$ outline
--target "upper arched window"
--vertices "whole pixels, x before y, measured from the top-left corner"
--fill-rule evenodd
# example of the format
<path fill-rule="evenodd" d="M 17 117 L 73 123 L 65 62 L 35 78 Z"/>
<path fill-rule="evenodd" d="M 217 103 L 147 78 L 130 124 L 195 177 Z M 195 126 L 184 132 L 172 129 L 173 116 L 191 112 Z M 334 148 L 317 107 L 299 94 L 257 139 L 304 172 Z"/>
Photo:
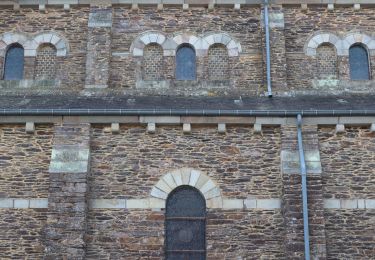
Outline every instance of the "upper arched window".
<path fill-rule="evenodd" d="M 214 44 L 209 48 L 208 53 L 208 75 L 210 80 L 224 80 L 229 79 L 229 58 L 228 51 L 225 45 L 221 44 Z"/>
<path fill-rule="evenodd" d="M 195 80 L 196 78 L 196 57 L 195 50 L 189 45 L 183 45 L 177 50 L 176 57 L 176 79 L 179 80 Z"/>
<path fill-rule="evenodd" d="M 153 43 L 147 45 L 144 49 L 143 54 L 143 65 L 142 63 L 143 71 L 143 79 L 146 80 L 162 80 L 163 78 L 164 71 L 163 58 L 163 50 L 162 48 L 159 44 Z"/>
<path fill-rule="evenodd" d="M 335 48 L 332 44 L 328 43 L 324 43 L 317 48 L 316 53 L 317 76 L 318 79 L 337 79 L 338 68 L 337 67 L 337 56 Z"/>
<path fill-rule="evenodd" d="M 350 76 L 352 80 L 369 80 L 370 78 L 369 61 L 368 53 L 366 49 L 361 45 L 353 45 L 349 50 L 350 73 Z"/>
<path fill-rule="evenodd" d="M 24 70 L 24 48 L 19 44 L 13 44 L 8 49 L 5 57 L 4 76 L 3 78 L 6 80 L 20 80 L 23 78 Z"/>
<path fill-rule="evenodd" d="M 167 199 L 166 206 L 166 260 L 179 259 L 189 259 L 204 260 L 206 253 L 205 236 L 206 214 L 206 210 L 205 199 L 198 189 L 190 186 L 180 186 L 171 192 Z"/>
<path fill-rule="evenodd" d="M 50 44 L 42 44 L 38 49 L 36 59 L 36 67 L 35 78 L 43 80 L 44 79 L 55 79 L 56 75 L 56 57 L 57 51 L 54 45 Z"/>

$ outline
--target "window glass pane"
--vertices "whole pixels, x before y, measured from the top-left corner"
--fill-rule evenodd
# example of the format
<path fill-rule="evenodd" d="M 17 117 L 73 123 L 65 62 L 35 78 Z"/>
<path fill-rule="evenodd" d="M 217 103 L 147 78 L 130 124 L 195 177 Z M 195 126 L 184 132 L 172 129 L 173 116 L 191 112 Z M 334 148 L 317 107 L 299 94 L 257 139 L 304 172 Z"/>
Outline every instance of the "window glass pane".
<path fill-rule="evenodd" d="M 205 199 L 197 189 L 189 186 L 182 186 L 175 189 L 170 195 L 167 200 L 166 209 L 166 255 L 167 260 L 176 259 L 205 259 L 205 236 L 206 214 L 206 210 Z"/>
<path fill-rule="evenodd" d="M 24 64 L 24 50 L 22 46 L 18 45 L 12 45 L 7 52 L 5 60 L 4 79 L 7 80 L 20 80 L 23 78 Z"/>
<path fill-rule="evenodd" d="M 352 47 L 351 47 L 349 51 L 350 69 L 350 75 L 352 80 L 368 80 L 370 79 L 369 70 L 368 55 L 366 49 L 361 46 L 357 45 Z"/>
<path fill-rule="evenodd" d="M 186 46 L 181 46 L 183 47 L 179 48 L 176 54 L 176 79 L 179 80 L 195 80 L 196 76 L 196 65 L 195 52 L 192 47 Z"/>

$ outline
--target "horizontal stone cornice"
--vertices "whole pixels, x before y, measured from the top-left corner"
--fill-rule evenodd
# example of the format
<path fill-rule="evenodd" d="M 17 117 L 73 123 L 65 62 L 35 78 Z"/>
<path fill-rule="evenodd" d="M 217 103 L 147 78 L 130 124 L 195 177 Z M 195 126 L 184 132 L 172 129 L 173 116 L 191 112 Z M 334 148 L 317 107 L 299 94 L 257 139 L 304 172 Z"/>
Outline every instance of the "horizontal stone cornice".
<path fill-rule="evenodd" d="M 0 6 L 10 6 L 14 5 L 21 6 L 38 6 L 43 5 L 43 7 L 47 6 L 58 5 L 97 5 L 109 5 L 113 4 L 116 5 L 120 4 L 131 5 L 161 5 L 159 4 L 168 5 L 198 5 L 202 6 L 215 5 L 236 5 L 238 9 L 238 5 L 260 5 L 264 3 L 264 0 L 199 0 L 201 1 L 195 0 L 109 0 L 105 1 L 91 0 L 18 0 L 14 1 L 10 0 L 0 1 Z M 269 0 L 269 4 L 275 4 L 294 5 L 299 4 L 322 5 L 326 4 L 345 5 L 363 4 L 364 5 L 375 5 L 374 0 L 299 0 Z"/>

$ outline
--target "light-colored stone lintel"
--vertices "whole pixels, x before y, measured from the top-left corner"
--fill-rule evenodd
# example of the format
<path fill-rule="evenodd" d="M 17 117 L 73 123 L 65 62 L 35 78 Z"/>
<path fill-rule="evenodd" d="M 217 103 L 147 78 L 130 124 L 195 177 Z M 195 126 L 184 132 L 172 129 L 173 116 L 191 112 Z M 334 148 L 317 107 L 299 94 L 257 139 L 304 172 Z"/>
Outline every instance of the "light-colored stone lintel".
<path fill-rule="evenodd" d="M 12 208 L 17 209 L 27 209 L 44 208 L 48 208 L 48 200 L 47 198 L 35 199 L 12 198 L 0 198 L 0 209 Z"/>
<path fill-rule="evenodd" d="M 156 198 L 150 197 L 152 198 L 136 199 L 94 199 L 90 200 L 89 205 L 90 209 L 130 209 L 128 210 L 137 209 L 164 209 L 166 200 L 164 199 Z M 281 204 L 281 199 L 245 199 L 247 200 L 239 199 L 222 199 L 218 197 L 216 198 L 212 198 L 207 201 L 208 205 L 206 206 L 209 208 L 217 208 L 225 210 L 242 209 L 276 209 L 280 208 Z"/>
<path fill-rule="evenodd" d="M 329 209 L 375 209 L 375 199 L 325 199 L 324 202 L 324 208 Z"/>
<path fill-rule="evenodd" d="M 260 5 L 264 3 L 264 0 L 217 0 L 214 2 L 218 5 L 231 5 L 235 4 L 248 5 Z M 63 5 L 67 4 L 74 5 L 85 5 L 93 3 L 97 3 L 97 1 L 91 0 L 49 0 L 46 5 L 48 6 L 53 5 Z M 135 3 L 138 4 L 157 4 L 161 2 L 161 0 L 112 0 L 107 2 L 110 4 L 123 4 L 130 5 Z M 206 5 L 212 2 L 210 1 L 200 1 L 189 0 L 185 1 L 181 0 L 178 1 L 174 0 L 163 0 L 163 5 L 174 5 L 178 4 L 187 3 L 197 5 Z M 374 4 L 373 0 L 336 0 L 335 5 L 344 4 L 342 5 L 355 4 L 372 5 Z M 40 2 L 39 0 L 20 0 L 19 3 L 22 6 L 39 6 Z M 332 0 L 304 0 L 302 3 L 312 5 L 316 4 L 318 5 L 326 3 L 332 3 Z M 269 2 L 272 4 L 296 4 L 296 0 L 274 0 Z M 10 6 L 14 4 L 15 1 L 8 0 L 4 1 L 0 1 L 0 6 Z"/>

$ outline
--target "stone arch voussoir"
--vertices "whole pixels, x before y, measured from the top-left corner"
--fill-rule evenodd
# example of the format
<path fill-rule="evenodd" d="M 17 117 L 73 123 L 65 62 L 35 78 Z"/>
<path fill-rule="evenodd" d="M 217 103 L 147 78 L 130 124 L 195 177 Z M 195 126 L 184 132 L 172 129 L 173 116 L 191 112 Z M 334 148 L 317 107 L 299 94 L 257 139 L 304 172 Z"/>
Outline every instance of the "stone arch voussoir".
<path fill-rule="evenodd" d="M 167 46 L 165 44 L 167 40 L 167 39 L 165 35 L 159 32 L 155 31 L 148 31 L 141 34 L 137 37 L 136 38 L 131 45 L 130 49 L 130 53 L 134 56 L 143 56 L 143 51 L 145 47 L 146 46 L 150 44 L 157 44 L 161 46 L 162 46 L 164 52 Z"/>
<path fill-rule="evenodd" d="M 27 46 L 26 49 L 28 50 L 32 50 L 34 55 L 29 55 L 32 56 L 36 56 L 37 50 L 41 44 L 50 44 L 54 46 L 55 46 L 57 53 L 56 51 L 56 56 L 60 57 L 64 57 L 67 56 L 68 52 L 68 44 L 67 40 L 62 37 L 54 32 L 46 32 L 38 34 L 37 35 L 33 37 L 33 39 L 27 42 Z"/>
<path fill-rule="evenodd" d="M 4 57 L 8 47 L 13 44 L 17 43 L 24 47 L 26 49 L 25 45 L 28 40 L 27 36 L 25 34 L 16 32 L 9 32 L 2 34 L 0 38 L 0 56 L 3 57 Z"/>
<path fill-rule="evenodd" d="M 220 188 L 212 179 L 205 174 L 198 170 L 190 168 L 182 168 L 169 172 L 162 176 L 155 186 L 151 189 L 150 199 L 158 200 L 165 205 L 166 200 L 170 192 L 171 192 L 176 188 L 180 186 L 186 185 L 194 187 L 198 189 L 203 195 L 206 201 L 207 208 L 223 208 L 223 200 Z"/>
<path fill-rule="evenodd" d="M 318 47 L 323 44 L 328 43 L 334 46 L 338 55 L 341 55 L 342 46 L 342 42 L 340 38 L 336 35 L 332 33 L 326 32 L 320 32 L 315 34 L 307 41 L 307 42 L 304 49 L 307 56 L 316 56 L 317 50 Z"/>
<path fill-rule="evenodd" d="M 345 54 L 348 55 L 349 55 L 349 48 L 355 44 L 360 44 L 364 46 L 368 51 L 373 52 L 375 51 L 375 39 L 366 34 L 360 33 L 351 33 L 347 35 L 346 35 L 343 40 L 343 49 L 345 50 Z"/>
<path fill-rule="evenodd" d="M 185 33 L 181 33 L 173 37 L 172 41 L 173 41 L 176 46 L 177 47 L 183 44 L 187 44 L 191 45 L 195 49 L 196 55 L 197 56 L 203 56 L 206 54 L 205 49 L 203 46 L 204 43 L 203 43 L 201 38 L 196 36 L 192 34 Z"/>
<path fill-rule="evenodd" d="M 207 50 L 211 46 L 215 44 L 221 44 L 227 47 L 229 57 L 230 56 L 237 56 L 242 52 L 242 48 L 239 42 L 229 35 L 225 33 L 214 33 L 206 36 L 201 39 L 208 45 Z"/>

